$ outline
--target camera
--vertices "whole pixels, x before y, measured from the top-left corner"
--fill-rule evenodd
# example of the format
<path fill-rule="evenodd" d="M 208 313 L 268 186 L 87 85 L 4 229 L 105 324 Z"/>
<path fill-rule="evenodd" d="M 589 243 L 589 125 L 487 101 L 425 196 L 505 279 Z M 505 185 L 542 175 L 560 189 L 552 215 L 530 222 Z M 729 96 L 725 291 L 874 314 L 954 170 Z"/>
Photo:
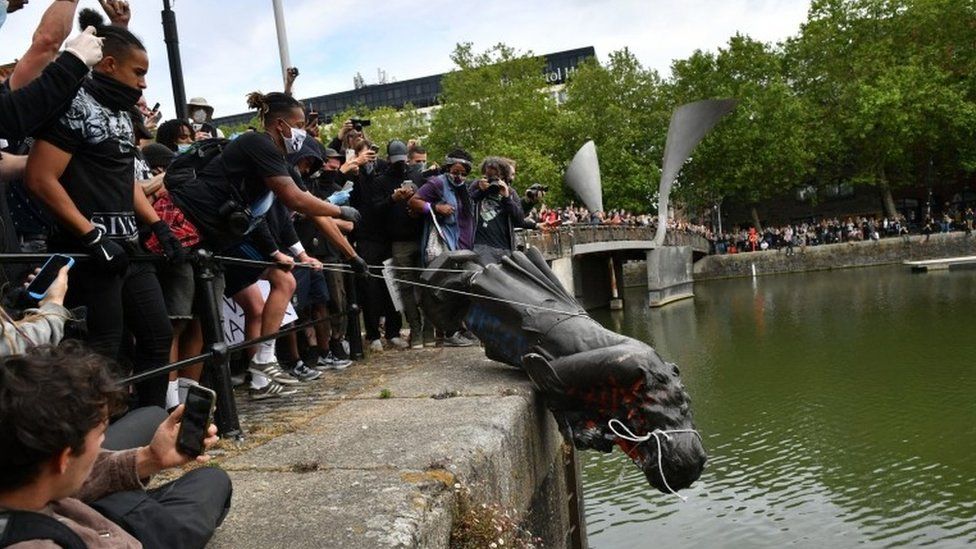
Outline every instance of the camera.
<path fill-rule="evenodd" d="M 533 202 L 538 200 L 541 198 L 540 194 L 548 192 L 549 189 L 548 186 L 542 185 L 538 183 L 534 183 L 526 189 L 526 199 Z"/>
<path fill-rule="evenodd" d="M 500 192 L 502 188 L 502 183 L 500 179 L 496 177 L 488 178 L 488 188 L 486 192 L 490 193 L 494 193 L 496 194 Z"/>
<path fill-rule="evenodd" d="M 349 120 L 355 130 L 361 132 L 363 131 L 363 127 L 372 125 L 370 119 L 360 119 L 354 118 Z"/>
<path fill-rule="evenodd" d="M 251 221 L 249 213 L 243 208 L 235 200 L 231 199 L 222 204 L 218 211 L 219 215 L 225 222 L 231 234 L 238 236 L 242 236 L 246 234 L 250 227 Z"/>

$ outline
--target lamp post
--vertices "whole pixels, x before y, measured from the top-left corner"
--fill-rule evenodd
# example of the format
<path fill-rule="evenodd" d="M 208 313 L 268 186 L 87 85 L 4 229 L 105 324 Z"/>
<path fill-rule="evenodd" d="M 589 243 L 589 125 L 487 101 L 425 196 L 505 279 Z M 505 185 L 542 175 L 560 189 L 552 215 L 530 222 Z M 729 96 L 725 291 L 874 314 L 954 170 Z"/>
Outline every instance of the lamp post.
<path fill-rule="evenodd" d="M 178 119 L 184 120 L 188 118 L 184 83 L 183 78 L 175 13 L 171 9 L 170 0 L 163 0 L 162 22 L 164 33 L 164 40 L 166 44 L 176 113 Z"/>
<path fill-rule="evenodd" d="M 283 80 L 283 84 L 287 85 L 287 70 L 291 65 L 284 17 L 282 4 L 282 0 L 272 0 L 274 13 L 275 23 L 278 41 L 279 53 Z"/>

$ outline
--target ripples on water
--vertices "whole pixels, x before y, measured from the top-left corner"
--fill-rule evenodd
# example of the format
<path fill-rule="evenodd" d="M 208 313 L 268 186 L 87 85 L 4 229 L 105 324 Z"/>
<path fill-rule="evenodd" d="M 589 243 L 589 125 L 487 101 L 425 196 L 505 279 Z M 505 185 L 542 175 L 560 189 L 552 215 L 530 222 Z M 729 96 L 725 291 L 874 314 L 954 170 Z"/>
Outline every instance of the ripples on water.
<path fill-rule="evenodd" d="M 685 492 L 687 503 L 650 489 L 639 470 L 620 454 L 582 453 L 589 541 L 596 548 L 659 547 L 783 547 L 920 546 L 953 547 L 976 543 L 976 334 L 976 272 L 913 275 L 893 267 L 710 282 L 696 285 L 696 298 L 658 310 L 647 309 L 642 290 L 628 290 L 626 311 L 595 314 L 606 326 L 654 345 L 666 359 L 679 363 L 710 458 L 702 479 Z"/>

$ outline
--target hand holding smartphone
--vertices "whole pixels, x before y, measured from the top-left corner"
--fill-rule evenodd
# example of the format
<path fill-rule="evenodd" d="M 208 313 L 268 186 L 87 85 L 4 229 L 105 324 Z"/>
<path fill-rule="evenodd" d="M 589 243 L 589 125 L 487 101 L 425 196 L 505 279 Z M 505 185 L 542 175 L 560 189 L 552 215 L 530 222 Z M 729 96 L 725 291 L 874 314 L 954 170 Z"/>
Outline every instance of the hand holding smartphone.
<path fill-rule="evenodd" d="M 180 427 L 177 439 L 177 448 L 180 453 L 192 457 L 197 457 L 205 451 L 204 442 L 208 435 L 208 429 L 213 417 L 213 413 L 215 406 L 216 396 L 214 391 L 200 385 L 191 385 L 188 389 L 183 415 L 180 422 Z"/>
<path fill-rule="evenodd" d="M 72 258 L 64 255 L 56 254 L 50 257 L 47 261 L 28 283 L 26 290 L 28 295 L 32 298 L 39 301 L 43 300 L 48 294 L 59 275 L 62 268 L 66 267 L 70 268 L 76 261 Z"/>

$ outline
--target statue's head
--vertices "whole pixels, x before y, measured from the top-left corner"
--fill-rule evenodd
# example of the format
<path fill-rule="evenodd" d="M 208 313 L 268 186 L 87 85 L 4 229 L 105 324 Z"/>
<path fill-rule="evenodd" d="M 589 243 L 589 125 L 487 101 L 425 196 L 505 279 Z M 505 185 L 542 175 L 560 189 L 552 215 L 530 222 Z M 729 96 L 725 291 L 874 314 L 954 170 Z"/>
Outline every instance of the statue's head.
<path fill-rule="evenodd" d="M 557 416 L 570 426 L 576 447 L 598 449 L 609 453 L 615 444 L 642 470 L 650 484 L 662 492 L 676 491 L 689 486 L 701 476 L 707 457 L 699 436 L 694 432 L 659 433 L 656 437 L 650 434 L 656 431 L 694 430 L 689 398 L 680 380 L 678 367 L 663 360 L 653 348 L 631 339 L 627 344 L 589 351 L 573 358 L 573 364 L 564 366 L 554 360 L 552 367 L 565 389 L 563 395 L 554 394 L 549 400 Z M 610 421 L 614 419 L 620 421 L 611 428 Z"/>

